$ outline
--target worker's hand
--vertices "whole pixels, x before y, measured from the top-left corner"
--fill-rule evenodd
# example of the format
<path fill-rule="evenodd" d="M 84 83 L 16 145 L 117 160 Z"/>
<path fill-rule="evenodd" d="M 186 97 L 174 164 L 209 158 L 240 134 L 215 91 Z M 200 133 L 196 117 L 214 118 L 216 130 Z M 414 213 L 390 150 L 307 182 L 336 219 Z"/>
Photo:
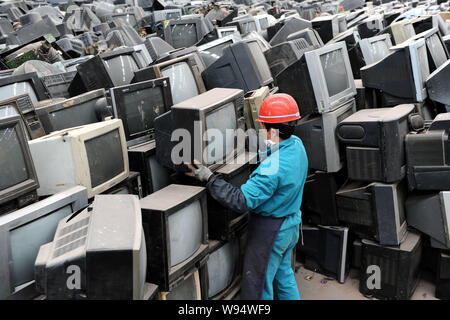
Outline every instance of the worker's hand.
<path fill-rule="evenodd" d="M 204 182 L 208 182 L 208 181 L 213 174 L 210 169 L 203 165 L 198 161 L 194 159 L 194 164 L 186 164 L 185 162 L 185 166 L 191 171 L 186 173 L 186 175 L 193 177 L 194 177 L 200 181 Z"/>

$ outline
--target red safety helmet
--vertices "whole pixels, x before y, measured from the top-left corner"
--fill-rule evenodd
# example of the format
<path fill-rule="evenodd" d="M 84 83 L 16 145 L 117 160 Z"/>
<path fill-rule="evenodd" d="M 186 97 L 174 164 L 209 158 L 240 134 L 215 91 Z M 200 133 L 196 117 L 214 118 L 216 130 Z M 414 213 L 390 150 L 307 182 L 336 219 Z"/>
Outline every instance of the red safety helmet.
<path fill-rule="evenodd" d="M 284 123 L 300 119 L 299 109 L 295 100 L 291 95 L 280 93 L 269 96 L 265 99 L 261 105 L 259 113 L 259 118 L 255 121 L 265 123 Z"/>

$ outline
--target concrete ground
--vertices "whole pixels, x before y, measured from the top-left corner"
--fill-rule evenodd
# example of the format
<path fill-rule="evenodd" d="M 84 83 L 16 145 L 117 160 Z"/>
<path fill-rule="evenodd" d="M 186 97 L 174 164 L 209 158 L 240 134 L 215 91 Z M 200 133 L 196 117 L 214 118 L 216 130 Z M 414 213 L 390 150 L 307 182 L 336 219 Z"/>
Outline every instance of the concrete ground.
<path fill-rule="evenodd" d="M 359 292 L 359 271 L 355 269 L 351 270 L 344 284 L 338 282 L 321 274 L 307 270 L 297 263 L 296 268 L 296 278 L 302 300 L 370 300 Z M 436 300 L 435 295 L 435 284 L 434 286 L 432 275 L 424 273 L 412 297 L 412 300 Z"/>

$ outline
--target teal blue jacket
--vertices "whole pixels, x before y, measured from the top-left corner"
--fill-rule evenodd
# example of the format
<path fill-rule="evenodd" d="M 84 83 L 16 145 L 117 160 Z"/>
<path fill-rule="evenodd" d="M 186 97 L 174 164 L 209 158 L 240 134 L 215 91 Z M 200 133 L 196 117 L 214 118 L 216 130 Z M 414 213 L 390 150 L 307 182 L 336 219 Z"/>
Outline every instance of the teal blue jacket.
<path fill-rule="evenodd" d="M 250 211 L 264 216 L 281 217 L 287 217 L 281 228 L 281 231 L 301 223 L 301 212 L 300 208 L 302 200 L 304 184 L 307 176 L 308 166 L 308 161 L 305 149 L 301 140 L 297 136 L 292 136 L 274 147 L 271 153 L 258 167 L 251 175 L 249 180 L 241 186 L 241 190 L 245 197 L 247 206 Z"/>

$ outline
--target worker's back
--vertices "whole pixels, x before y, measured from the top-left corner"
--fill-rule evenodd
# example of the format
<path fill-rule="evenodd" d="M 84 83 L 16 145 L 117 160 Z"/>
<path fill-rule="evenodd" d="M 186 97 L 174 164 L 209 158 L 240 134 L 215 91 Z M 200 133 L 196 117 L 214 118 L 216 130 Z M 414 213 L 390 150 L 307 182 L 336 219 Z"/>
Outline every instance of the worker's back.
<path fill-rule="evenodd" d="M 261 164 L 252 174 L 249 180 L 240 188 L 246 197 L 248 209 L 253 212 L 264 216 L 283 217 L 288 216 L 281 229 L 282 230 L 301 223 L 301 214 L 300 209 L 303 193 L 303 189 L 307 174 L 308 162 L 307 156 L 303 144 L 299 138 L 295 136 L 291 136 L 290 138 L 283 141 L 273 149 L 277 150 L 261 163 Z"/>

